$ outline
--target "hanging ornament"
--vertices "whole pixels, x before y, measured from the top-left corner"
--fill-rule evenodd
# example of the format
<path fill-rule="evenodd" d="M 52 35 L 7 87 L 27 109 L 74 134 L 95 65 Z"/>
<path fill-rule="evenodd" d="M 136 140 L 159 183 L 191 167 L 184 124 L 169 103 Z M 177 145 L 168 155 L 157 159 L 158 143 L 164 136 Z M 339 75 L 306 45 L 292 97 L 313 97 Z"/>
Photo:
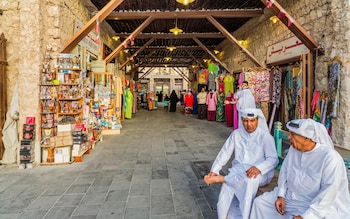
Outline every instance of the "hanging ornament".
<path fill-rule="evenodd" d="M 292 25 L 294 23 L 294 19 L 292 18 L 288 18 L 288 27 Z"/>
<path fill-rule="evenodd" d="M 98 17 L 96 21 L 95 32 L 98 33 L 100 32 L 100 26 Z"/>
<path fill-rule="evenodd" d="M 282 9 L 278 14 L 279 15 L 277 15 L 279 19 L 281 19 L 285 17 L 286 15 L 286 11 Z"/>
<path fill-rule="evenodd" d="M 126 40 L 125 42 L 122 43 L 124 44 L 122 44 L 124 48 L 127 48 L 128 46 L 128 44 Z"/>
<path fill-rule="evenodd" d="M 135 39 L 132 35 L 130 38 L 130 45 L 133 46 L 134 44 L 134 39 Z"/>
<path fill-rule="evenodd" d="M 274 1 L 275 0 L 267 0 L 267 8 L 269 8 L 273 5 Z"/>

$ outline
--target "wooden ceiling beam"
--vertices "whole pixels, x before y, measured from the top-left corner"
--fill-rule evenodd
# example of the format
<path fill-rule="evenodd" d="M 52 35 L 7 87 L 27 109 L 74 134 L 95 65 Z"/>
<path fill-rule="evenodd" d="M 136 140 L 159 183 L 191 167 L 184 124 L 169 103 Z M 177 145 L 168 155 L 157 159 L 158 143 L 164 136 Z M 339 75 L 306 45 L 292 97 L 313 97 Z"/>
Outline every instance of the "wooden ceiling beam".
<path fill-rule="evenodd" d="M 323 55 L 325 51 L 321 48 L 320 48 L 318 44 L 314 38 L 296 21 L 291 17 L 277 1 L 278 0 L 274 0 L 274 1 L 271 6 L 269 4 L 269 9 L 277 16 L 281 11 L 285 11 L 285 16 L 282 18 L 280 18 L 281 22 L 302 41 L 309 50 L 313 53 L 317 50 L 319 55 Z M 265 0 L 261 0 L 261 2 L 268 6 L 268 2 Z M 290 22 L 290 24 L 287 23 Z"/>
<path fill-rule="evenodd" d="M 129 37 L 124 40 L 121 44 L 117 46 L 115 50 L 105 58 L 105 64 L 106 64 L 112 61 L 115 57 L 122 49 L 122 48 L 130 42 L 132 38 L 136 36 L 146 27 L 153 21 L 153 17 L 151 16 L 150 16 L 137 28 L 136 29 Z"/>
<path fill-rule="evenodd" d="M 199 61 L 198 58 L 195 57 L 190 51 L 186 50 L 187 54 L 195 60 L 197 64 L 198 64 L 203 68 L 205 68 L 205 64 L 204 66 L 203 62 Z"/>
<path fill-rule="evenodd" d="M 261 16 L 264 12 L 263 9 L 229 9 L 225 10 L 197 10 L 175 11 L 135 11 L 117 12 L 113 12 L 108 15 L 107 20 L 127 20 L 144 19 L 152 15 L 155 19 L 176 19 L 174 18 L 183 19 L 193 19 L 206 18 L 208 15 L 219 18 L 243 18 L 247 17 L 248 18 Z"/>
<path fill-rule="evenodd" d="M 135 57 L 149 45 L 155 40 L 155 38 L 151 38 L 149 41 L 140 48 L 126 61 L 119 67 L 119 71 L 120 70 Z"/>
<path fill-rule="evenodd" d="M 64 44 L 64 47 L 61 52 L 64 53 L 69 53 L 84 37 L 88 35 L 89 31 L 90 33 L 96 25 L 96 23 L 97 19 L 100 23 L 105 20 L 106 17 L 118 6 L 124 1 L 122 0 L 112 0 L 107 4 L 92 18 L 75 34 Z"/>
<path fill-rule="evenodd" d="M 201 38 L 225 38 L 225 36 L 221 33 L 182 33 L 178 35 L 175 36 L 173 33 L 139 33 L 135 38 L 139 39 L 143 39 L 154 38 L 152 37 L 159 39 L 185 39 L 194 37 Z M 125 34 L 117 34 L 119 37 L 124 38 L 129 36 L 131 34 L 127 33 Z"/>
<path fill-rule="evenodd" d="M 240 48 L 242 52 L 246 53 L 249 58 L 257 65 L 262 67 L 263 66 L 248 50 L 243 47 L 242 46 L 235 37 L 220 24 L 216 19 L 209 15 L 208 14 L 207 18 L 218 30 L 226 36 L 228 40 L 229 40 L 239 47 Z"/>
<path fill-rule="evenodd" d="M 203 49 L 199 46 L 176 46 L 176 50 L 201 50 Z M 151 51 L 156 50 L 167 50 L 166 46 L 162 47 L 148 47 L 144 49 L 150 51 L 151 49 Z M 138 46 L 134 47 L 129 47 L 129 49 L 138 49 L 141 47 L 137 47 Z M 213 48 L 214 50 L 214 47 L 207 47 L 209 48 Z"/>
<path fill-rule="evenodd" d="M 194 41 L 204 50 L 215 60 L 215 62 L 219 63 L 228 73 L 232 73 L 231 72 L 227 67 L 227 66 L 222 63 L 211 51 L 212 50 L 210 50 L 201 42 L 200 41 L 198 38 L 193 38 Z"/>

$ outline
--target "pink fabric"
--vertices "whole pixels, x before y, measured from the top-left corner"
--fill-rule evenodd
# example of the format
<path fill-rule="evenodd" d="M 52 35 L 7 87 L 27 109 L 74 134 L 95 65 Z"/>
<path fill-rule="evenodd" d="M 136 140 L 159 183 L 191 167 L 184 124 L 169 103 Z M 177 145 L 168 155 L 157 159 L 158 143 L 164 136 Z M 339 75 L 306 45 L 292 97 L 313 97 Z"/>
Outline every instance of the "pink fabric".
<path fill-rule="evenodd" d="M 207 110 L 210 111 L 216 111 L 217 97 L 215 92 L 211 93 L 208 93 L 206 101 L 207 106 L 208 106 Z"/>
<path fill-rule="evenodd" d="M 233 128 L 234 130 L 238 128 L 238 122 L 239 124 L 238 119 L 238 114 L 236 104 L 233 104 L 233 117 L 234 117 L 233 119 L 234 123 Z"/>

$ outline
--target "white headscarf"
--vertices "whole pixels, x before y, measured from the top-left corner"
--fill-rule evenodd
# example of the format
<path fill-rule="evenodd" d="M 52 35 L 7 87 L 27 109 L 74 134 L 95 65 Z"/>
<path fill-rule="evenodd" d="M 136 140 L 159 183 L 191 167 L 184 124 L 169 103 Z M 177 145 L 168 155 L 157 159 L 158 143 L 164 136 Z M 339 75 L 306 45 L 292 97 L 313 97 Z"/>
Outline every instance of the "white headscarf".
<path fill-rule="evenodd" d="M 290 121 L 287 123 L 287 127 L 290 131 L 300 135 L 308 138 L 317 143 L 323 144 L 331 147 L 334 148 L 334 146 L 333 142 L 328 133 L 327 130 L 324 125 L 311 119 L 297 119 L 295 120 Z"/>
<path fill-rule="evenodd" d="M 241 118 L 246 118 L 250 119 L 258 117 L 258 127 L 265 131 L 269 132 L 269 130 L 267 124 L 266 119 L 261 109 L 253 108 L 247 108 L 240 110 L 240 112 Z"/>

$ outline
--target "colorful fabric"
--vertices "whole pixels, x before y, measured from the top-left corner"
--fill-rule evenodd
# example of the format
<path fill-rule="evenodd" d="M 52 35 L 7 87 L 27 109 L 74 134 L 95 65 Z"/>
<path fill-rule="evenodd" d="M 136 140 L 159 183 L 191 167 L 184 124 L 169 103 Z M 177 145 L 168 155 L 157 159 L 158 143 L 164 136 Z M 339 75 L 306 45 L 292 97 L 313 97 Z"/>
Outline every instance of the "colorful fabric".
<path fill-rule="evenodd" d="M 226 75 L 224 79 L 224 92 L 226 96 L 229 93 L 233 93 L 234 91 L 234 81 L 235 81 L 233 76 L 231 75 Z"/>
<path fill-rule="evenodd" d="M 225 95 L 222 93 L 218 95 L 218 100 L 216 112 L 216 121 L 221 122 L 225 121 L 225 113 L 224 109 L 225 105 L 224 103 L 225 99 Z"/>

